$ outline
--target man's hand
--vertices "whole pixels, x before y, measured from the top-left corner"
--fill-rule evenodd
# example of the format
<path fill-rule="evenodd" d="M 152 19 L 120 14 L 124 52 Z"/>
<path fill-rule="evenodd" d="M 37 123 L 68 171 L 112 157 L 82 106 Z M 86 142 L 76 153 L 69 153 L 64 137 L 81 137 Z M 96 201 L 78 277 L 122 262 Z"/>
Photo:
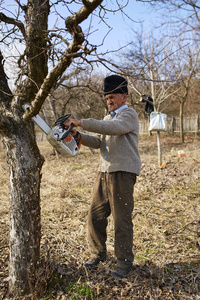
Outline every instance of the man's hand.
<path fill-rule="evenodd" d="M 66 129 L 68 129 L 72 123 L 74 126 L 74 127 L 81 126 L 81 120 L 77 119 L 73 119 L 69 118 L 70 119 L 67 119 L 64 123 Z"/>
<path fill-rule="evenodd" d="M 75 136 L 77 132 L 78 131 L 74 128 L 73 127 L 70 133 L 72 136 Z"/>

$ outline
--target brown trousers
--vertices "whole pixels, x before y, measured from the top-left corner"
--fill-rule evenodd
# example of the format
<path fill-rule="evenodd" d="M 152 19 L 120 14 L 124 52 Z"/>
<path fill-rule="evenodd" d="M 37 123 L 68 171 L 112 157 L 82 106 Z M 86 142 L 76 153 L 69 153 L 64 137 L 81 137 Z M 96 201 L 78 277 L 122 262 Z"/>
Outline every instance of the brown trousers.
<path fill-rule="evenodd" d="M 106 241 L 107 237 L 106 228 L 108 223 L 107 219 L 110 214 L 112 214 L 114 222 L 115 236 L 114 244 L 115 250 L 115 254 L 118 263 L 132 264 L 134 258 L 132 250 L 133 246 L 133 231 L 132 214 L 134 206 L 134 201 L 133 197 L 134 185 L 136 181 L 136 174 L 118 171 L 119 172 L 107 173 L 99 173 L 96 179 L 94 187 L 92 201 L 89 212 L 88 219 L 88 236 L 91 253 L 105 257 L 106 257 Z"/>

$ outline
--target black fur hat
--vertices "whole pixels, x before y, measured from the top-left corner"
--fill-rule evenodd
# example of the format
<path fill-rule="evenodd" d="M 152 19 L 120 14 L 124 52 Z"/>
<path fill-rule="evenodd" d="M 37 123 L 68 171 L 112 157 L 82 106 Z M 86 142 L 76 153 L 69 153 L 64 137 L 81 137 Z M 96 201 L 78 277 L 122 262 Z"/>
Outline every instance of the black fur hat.
<path fill-rule="evenodd" d="M 116 93 L 124 94 L 128 94 L 128 86 L 127 88 L 128 83 L 126 79 L 118 75 L 113 75 L 106 77 L 104 81 L 104 95 Z"/>

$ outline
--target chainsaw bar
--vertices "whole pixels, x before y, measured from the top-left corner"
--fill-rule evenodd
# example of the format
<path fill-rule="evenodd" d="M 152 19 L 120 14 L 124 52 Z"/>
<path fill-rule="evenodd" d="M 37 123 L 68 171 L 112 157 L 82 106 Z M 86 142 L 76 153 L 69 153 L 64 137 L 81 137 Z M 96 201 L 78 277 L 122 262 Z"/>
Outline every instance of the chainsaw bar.
<path fill-rule="evenodd" d="M 43 119 L 38 113 L 36 116 L 32 117 L 32 119 L 41 130 L 45 133 L 47 137 L 47 141 L 53 146 L 55 150 L 63 156 L 65 157 L 74 156 L 78 152 L 80 147 L 77 143 L 75 139 L 70 133 L 73 127 L 72 123 L 69 128 L 65 130 L 64 122 L 69 118 L 71 114 L 68 114 L 64 116 L 57 119 L 54 125 L 55 125 L 51 130 L 51 128 Z M 23 105 L 24 110 L 25 110 L 31 106 L 28 104 Z"/>
<path fill-rule="evenodd" d="M 32 117 L 32 119 L 41 130 L 45 133 L 46 133 L 46 135 L 51 131 L 51 127 L 47 124 L 39 114 L 35 115 L 37 116 Z M 23 109 L 24 107 L 24 111 L 25 110 L 31 106 L 28 104 L 24 104 Z"/>

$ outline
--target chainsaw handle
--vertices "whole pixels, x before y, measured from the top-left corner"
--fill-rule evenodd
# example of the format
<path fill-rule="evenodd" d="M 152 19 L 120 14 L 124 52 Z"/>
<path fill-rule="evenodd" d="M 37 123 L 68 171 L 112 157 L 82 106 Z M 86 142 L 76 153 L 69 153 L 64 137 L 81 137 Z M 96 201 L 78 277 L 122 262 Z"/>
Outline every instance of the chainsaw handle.
<path fill-rule="evenodd" d="M 59 125 L 64 126 L 64 122 L 72 115 L 70 113 L 65 115 L 60 117 L 55 121 L 54 126 Z"/>
<path fill-rule="evenodd" d="M 66 138 L 69 134 L 73 128 L 74 126 L 73 122 L 68 129 L 67 131 L 66 129 L 66 131 L 62 136 L 60 139 L 57 140 L 62 140 Z"/>

